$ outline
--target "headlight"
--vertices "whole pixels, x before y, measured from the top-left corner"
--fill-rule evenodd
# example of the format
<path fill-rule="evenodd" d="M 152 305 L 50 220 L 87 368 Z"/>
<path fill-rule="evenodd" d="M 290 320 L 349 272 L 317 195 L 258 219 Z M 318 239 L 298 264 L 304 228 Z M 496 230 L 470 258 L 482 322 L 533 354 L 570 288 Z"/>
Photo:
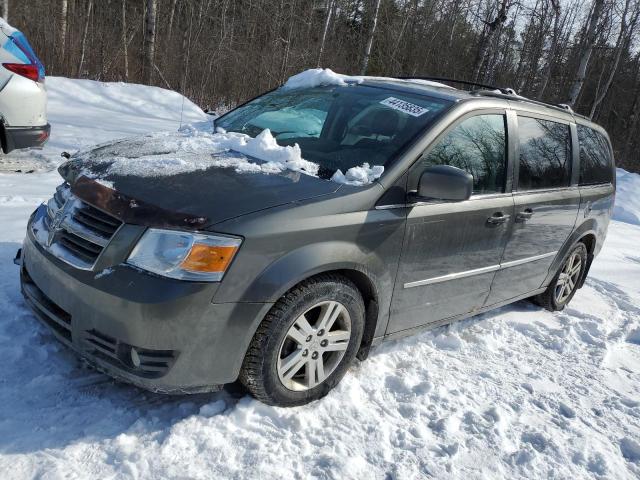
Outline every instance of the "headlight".
<path fill-rule="evenodd" d="M 151 228 L 147 230 L 143 235 L 128 258 L 127 263 L 156 274 L 177 279 L 199 281 L 220 281 L 238 250 L 242 241 L 238 238 L 215 235 L 209 235 Z"/>

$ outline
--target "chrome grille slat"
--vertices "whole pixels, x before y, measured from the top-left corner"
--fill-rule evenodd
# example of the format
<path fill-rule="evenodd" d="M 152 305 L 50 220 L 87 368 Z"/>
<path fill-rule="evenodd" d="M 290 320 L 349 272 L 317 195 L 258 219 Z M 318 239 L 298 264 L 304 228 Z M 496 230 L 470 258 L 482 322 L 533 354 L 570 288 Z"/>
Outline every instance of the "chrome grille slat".
<path fill-rule="evenodd" d="M 118 227 L 118 225 L 112 226 L 113 225 L 108 225 L 100 220 L 96 220 L 95 217 L 89 214 L 82 209 L 76 212 L 74 216 L 74 220 L 79 223 L 84 225 L 97 231 L 103 236 L 107 238 L 111 237 L 115 231 Z"/>
<path fill-rule="evenodd" d="M 97 245 L 100 247 L 100 251 L 107 245 L 109 238 L 96 234 L 84 225 L 74 221 L 75 217 L 67 218 L 61 223 L 61 227 L 62 227 L 69 232 L 89 242 Z"/>

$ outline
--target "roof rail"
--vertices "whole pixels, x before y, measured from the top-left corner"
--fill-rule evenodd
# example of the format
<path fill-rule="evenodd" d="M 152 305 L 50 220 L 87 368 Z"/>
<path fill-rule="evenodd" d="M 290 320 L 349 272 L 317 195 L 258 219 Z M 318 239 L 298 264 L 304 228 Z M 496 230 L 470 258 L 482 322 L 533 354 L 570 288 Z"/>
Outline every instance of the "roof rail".
<path fill-rule="evenodd" d="M 439 82 L 447 82 L 458 83 L 464 85 L 474 86 L 479 87 L 483 89 L 495 90 L 499 91 L 504 94 L 515 94 L 514 90 L 510 88 L 493 86 L 481 83 L 468 81 L 464 80 L 454 79 L 442 77 L 422 76 L 395 76 L 394 78 L 402 80 L 423 80 Z"/>
<path fill-rule="evenodd" d="M 524 97 L 513 92 L 504 93 L 504 92 L 499 93 L 495 91 L 487 90 L 479 90 L 471 92 L 475 95 L 488 96 L 502 98 L 509 100 L 521 101 L 562 111 L 571 115 L 583 118 L 588 118 L 573 111 L 573 110 L 568 104 L 553 104 Z"/>
<path fill-rule="evenodd" d="M 507 87 L 498 87 L 481 83 L 443 77 L 423 76 L 395 76 L 394 78 L 402 80 L 424 80 L 438 82 L 450 82 L 477 87 L 481 89 L 475 89 L 470 92 L 475 95 L 490 96 L 501 98 L 526 102 L 563 111 L 571 115 L 587 119 L 589 117 L 576 113 L 568 104 L 553 104 L 540 101 L 521 96 L 514 89 Z"/>

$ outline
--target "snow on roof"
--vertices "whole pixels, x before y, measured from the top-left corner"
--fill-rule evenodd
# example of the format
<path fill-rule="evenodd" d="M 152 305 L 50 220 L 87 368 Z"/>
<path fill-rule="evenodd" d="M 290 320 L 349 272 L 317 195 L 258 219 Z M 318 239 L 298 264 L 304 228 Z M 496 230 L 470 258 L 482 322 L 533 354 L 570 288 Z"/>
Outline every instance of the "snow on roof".
<path fill-rule="evenodd" d="M 304 71 L 290 77 L 282 88 L 287 89 L 310 88 L 333 85 L 340 86 L 344 86 L 350 83 L 362 83 L 366 77 L 360 76 L 352 76 L 335 73 L 330 69 L 316 68 Z"/>
<path fill-rule="evenodd" d="M 421 79 L 402 79 L 390 77 L 372 76 L 353 76 L 341 74 L 332 71 L 331 69 L 316 68 L 304 71 L 289 78 L 282 88 L 287 89 L 310 88 L 333 85 L 340 86 L 345 86 L 348 84 L 359 84 L 366 80 L 372 80 L 401 82 L 443 88 L 454 89 L 454 87 L 433 81 Z"/>

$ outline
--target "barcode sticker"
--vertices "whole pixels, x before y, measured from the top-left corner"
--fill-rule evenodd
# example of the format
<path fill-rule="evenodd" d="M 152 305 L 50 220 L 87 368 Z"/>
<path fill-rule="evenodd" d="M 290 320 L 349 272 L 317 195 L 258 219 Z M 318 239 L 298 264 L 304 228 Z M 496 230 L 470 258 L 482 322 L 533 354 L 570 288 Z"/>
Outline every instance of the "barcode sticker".
<path fill-rule="evenodd" d="M 389 107 L 415 117 L 418 117 L 429 111 L 429 109 L 398 99 L 394 97 L 389 97 L 379 102 L 382 104 Z"/>

